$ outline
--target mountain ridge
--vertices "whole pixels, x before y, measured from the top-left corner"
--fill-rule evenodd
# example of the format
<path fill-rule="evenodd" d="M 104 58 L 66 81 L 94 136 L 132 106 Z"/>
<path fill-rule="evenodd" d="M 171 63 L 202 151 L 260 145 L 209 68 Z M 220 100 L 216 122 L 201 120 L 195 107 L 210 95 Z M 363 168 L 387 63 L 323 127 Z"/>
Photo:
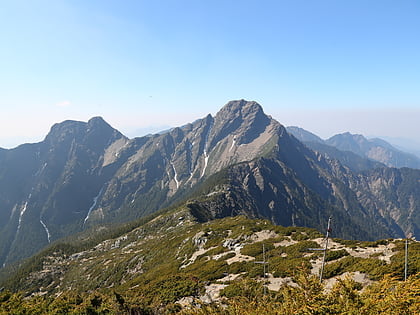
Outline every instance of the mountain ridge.
<path fill-rule="evenodd" d="M 419 218 L 414 214 L 418 203 L 418 171 L 408 170 L 401 173 L 383 172 L 361 173 L 336 159 L 310 149 L 288 133 L 285 127 L 265 113 L 259 103 L 240 100 L 227 103 L 214 117 L 210 114 L 203 118 L 161 134 L 129 139 L 110 126 L 101 118 L 93 118 L 86 123 L 69 121 L 54 125 L 42 143 L 25 145 L 0 153 L 0 215 L 0 225 L 0 263 L 8 264 L 31 255 L 52 241 L 94 227 L 99 228 L 105 224 L 127 222 L 150 214 L 179 202 L 195 198 L 194 194 L 201 190 L 219 197 L 197 207 L 207 219 L 234 214 L 243 214 L 257 218 L 268 218 L 279 224 L 305 225 L 319 228 L 330 214 L 342 219 L 337 232 L 341 237 L 369 239 L 418 234 Z M 396 176 L 401 179 L 393 185 L 389 184 Z M 401 203 L 402 198 L 408 198 L 409 203 Z M 389 191 L 388 186 L 394 187 L 394 191 Z"/>
<path fill-rule="evenodd" d="M 372 138 L 368 139 L 364 136 L 360 134 L 352 134 L 348 132 L 337 134 L 325 140 L 310 132 L 302 128 L 294 126 L 289 126 L 285 128 L 299 140 L 303 142 L 311 148 L 316 149 L 316 148 L 324 152 L 328 151 L 328 149 L 320 147 L 320 145 L 327 145 L 335 148 L 341 151 L 354 153 L 363 158 L 364 158 L 381 163 L 389 167 L 398 167 L 396 168 L 406 167 L 420 169 L 420 158 L 413 154 L 402 151 L 383 139 L 377 138 Z"/>

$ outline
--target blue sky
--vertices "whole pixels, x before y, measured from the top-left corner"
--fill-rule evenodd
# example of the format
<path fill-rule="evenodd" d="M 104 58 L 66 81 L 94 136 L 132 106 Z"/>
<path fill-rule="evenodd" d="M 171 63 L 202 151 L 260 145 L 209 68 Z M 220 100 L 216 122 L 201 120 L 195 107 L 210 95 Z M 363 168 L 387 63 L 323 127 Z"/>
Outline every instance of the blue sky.
<path fill-rule="evenodd" d="M 53 123 L 67 119 L 86 120 L 93 116 L 101 116 L 113 126 L 130 136 L 139 135 L 146 129 L 180 125 L 216 112 L 229 100 L 241 98 L 258 101 L 267 113 L 286 125 L 298 125 L 325 138 L 344 131 L 374 136 L 404 137 L 420 143 L 420 38 L 420 1 L 356 1 L 291 0 L 287 1 L 180 0 L 130 1 L 59 0 L 40 1 L 0 0 L 0 147 L 12 147 L 22 143 L 42 140 Z"/>

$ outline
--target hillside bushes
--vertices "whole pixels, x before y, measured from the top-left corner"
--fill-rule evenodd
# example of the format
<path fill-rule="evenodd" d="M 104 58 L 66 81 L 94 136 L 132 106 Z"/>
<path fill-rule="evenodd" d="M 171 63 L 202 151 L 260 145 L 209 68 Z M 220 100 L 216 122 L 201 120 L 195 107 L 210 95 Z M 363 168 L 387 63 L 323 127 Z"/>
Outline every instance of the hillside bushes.
<path fill-rule="evenodd" d="M 349 278 L 338 281 L 331 290 L 326 291 L 317 277 L 302 273 L 297 278 L 297 286 L 282 286 L 278 292 L 269 292 L 264 296 L 261 284 L 253 283 L 248 280 L 240 280 L 227 287 L 222 291 L 222 295 L 229 298 L 223 301 L 223 305 L 217 304 L 203 305 L 199 308 L 185 309 L 180 313 L 184 315 L 231 314 L 246 315 L 257 314 L 283 314 L 287 315 L 298 314 L 321 314 L 329 315 L 335 314 L 396 315 L 417 315 L 420 311 L 420 275 L 413 276 L 406 282 L 399 281 L 394 278 L 386 277 L 381 281 L 369 287 L 361 293 L 359 284 Z"/>

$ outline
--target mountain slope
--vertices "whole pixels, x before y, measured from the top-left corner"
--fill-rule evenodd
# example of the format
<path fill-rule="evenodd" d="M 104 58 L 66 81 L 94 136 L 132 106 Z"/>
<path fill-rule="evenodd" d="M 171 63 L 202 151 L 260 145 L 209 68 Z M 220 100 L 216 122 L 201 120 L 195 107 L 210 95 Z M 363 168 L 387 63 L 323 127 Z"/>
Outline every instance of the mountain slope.
<path fill-rule="evenodd" d="M 288 132 L 294 136 L 299 140 L 304 143 L 308 142 L 313 143 L 319 143 L 323 144 L 325 141 L 321 138 L 313 133 L 310 132 L 302 128 L 295 126 L 287 126 L 286 128 Z"/>
<path fill-rule="evenodd" d="M 268 218 L 277 224 L 306 226 L 320 228 L 331 214 L 337 219 L 337 236 L 349 238 L 371 239 L 407 235 L 418 236 L 419 217 L 415 215 L 420 196 L 417 192 L 420 184 L 418 171 L 408 169 L 391 176 L 394 171 L 382 166 L 377 172 L 361 173 L 336 159 L 313 151 L 289 134 L 281 124 L 265 114 L 258 103 L 240 100 L 227 103 L 214 117 L 209 115 L 190 124 L 159 134 L 129 140 L 100 118 L 93 118 L 88 123 L 68 121 L 55 125 L 44 141 L 38 144 L 24 145 L 12 150 L 0 151 L 0 235 L 0 264 L 8 264 L 33 254 L 51 241 L 89 229 L 99 229 L 105 225 L 131 221 L 185 200 L 190 200 L 190 207 L 204 220 L 238 214 L 243 214 L 257 218 Z M 378 180 L 386 187 L 392 187 L 398 194 L 378 187 Z M 193 202 L 200 199 L 208 195 L 207 201 Z"/>
<path fill-rule="evenodd" d="M 231 217 L 199 224 L 187 206 L 182 205 L 111 239 L 106 239 L 83 251 L 76 251 L 71 244 L 57 244 L 28 262 L 24 269 L 2 284 L 8 289 L 19 290 L 36 301 L 38 297 L 67 295 L 71 293 L 80 297 L 92 292 L 103 297 L 117 293 L 134 305 L 140 301 L 148 306 L 159 308 L 183 301 L 186 297 L 207 303 L 220 300 L 220 295 L 231 297 L 228 293 L 247 279 L 265 280 L 267 288 L 273 292 L 281 290 L 285 283 L 296 288 L 296 283 L 303 285 L 299 278 L 306 272 L 318 277 L 322 259 L 321 251 L 309 250 L 325 246 L 323 235 L 313 229 L 275 226 L 266 220 L 250 220 L 243 216 Z M 403 274 L 404 243 L 400 240 L 384 240 L 373 242 L 344 241 L 331 238 L 323 275 L 324 285 L 331 285 L 346 274 L 360 282 L 359 289 L 388 274 L 401 278 Z M 419 243 L 411 243 L 410 248 L 410 276 L 420 272 L 420 266 L 417 259 L 420 254 Z M 269 263 L 269 272 L 263 273 L 263 265 L 257 261 Z M 75 299 L 69 298 L 69 303 Z"/>
<path fill-rule="evenodd" d="M 68 121 L 53 126 L 50 132 L 44 141 L 40 143 L 20 146 L 5 153 L 0 164 L 0 215 L 2 219 L 0 225 L 0 231 L 2 238 L 0 245 L 0 262 L 13 261 L 32 254 L 53 240 L 69 234 L 80 229 L 76 225 L 82 221 L 88 210 L 99 183 L 109 177 L 107 170 L 101 167 L 101 161 L 105 148 L 113 143 L 126 140 L 121 134 L 112 128 L 100 118 L 93 118 L 87 123 Z"/>

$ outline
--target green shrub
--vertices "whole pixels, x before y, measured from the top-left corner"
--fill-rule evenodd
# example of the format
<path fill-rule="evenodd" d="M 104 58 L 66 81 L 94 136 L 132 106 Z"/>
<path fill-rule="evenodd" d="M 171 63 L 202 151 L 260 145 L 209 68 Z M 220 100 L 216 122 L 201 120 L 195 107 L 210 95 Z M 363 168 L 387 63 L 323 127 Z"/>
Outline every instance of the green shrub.
<path fill-rule="evenodd" d="M 305 232 L 299 233 L 300 232 L 296 232 L 292 234 L 291 237 L 292 240 L 299 241 L 306 240 L 310 238 Z"/>
<path fill-rule="evenodd" d="M 297 270 L 304 268 L 309 269 L 311 265 L 308 259 L 302 258 L 277 257 L 274 257 L 269 260 L 269 272 L 273 274 L 274 277 L 290 277 L 294 276 Z"/>
<path fill-rule="evenodd" d="M 368 274 L 374 277 L 377 275 L 379 269 L 387 264 L 383 261 L 378 259 L 372 258 L 364 258 L 348 256 L 340 260 L 326 265 L 324 271 L 324 278 L 329 278 L 338 275 L 342 274 L 345 272 L 353 272 L 357 271 Z"/>
<path fill-rule="evenodd" d="M 351 266 L 356 265 L 360 258 L 358 258 L 351 256 L 349 256 L 339 261 L 335 262 L 325 265 L 323 276 L 325 278 L 329 278 L 342 274 L 347 271 L 350 271 L 351 267 Z"/>
<path fill-rule="evenodd" d="M 288 255 L 288 257 L 293 258 L 298 258 L 302 257 L 306 254 L 310 253 L 314 253 L 308 250 L 311 248 L 320 248 L 320 247 L 317 242 L 311 241 L 302 241 L 300 242 L 289 246 L 283 247 L 282 246 L 282 251 Z"/>
<path fill-rule="evenodd" d="M 263 291 L 263 287 L 262 283 L 249 279 L 243 279 L 236 281 L 231 284 L 222 290 L 221 289 L 220 295 L 228 298 L 239 297 L 237 296 L 245 297 L 251 299 L 260 296 Z"/>
<path fill-rule="evenodd" d="M 346 240 L 335 238 L 333 238 L 333 241 L 340 244 L 350 248 L 355 248 L 359 246 L 360 246 L 361 242 L 357 240 Z"/>
<path fill-rule="evenodd" d="M 376 270 L 374 274 L 373 273 L 374 278 L 380 278 L 384 274 L 390 274 L 400 280 L 404 279 L 405 259 L 405 246 L 402 241 L 397 247 L 400 251 L 395 254 L 391 257 L 391 264 L 385 264 Z M 407 272 L 408 276 L 420 273 L 420 243 L 410 243 L 408 249 L 408 268 Z"/>
<path fill-rule="evenodd" d="M 241 261 L 243 262 L 235 262 L 229 265 L 228 266 L 228 270 L 230 274 L 239 274 L 244 272 L 248 272 L 251 269 L 249 265 L 254 263 L 247 262 Z"/>
<path fill-rule="evenodd" d="M 336 260 L 342 257 L 350 255 L 349 254 L 346 249 L 342 249 L 340 250 L 331 250 L 327 251 L 325 259 L 326 262 Z"/>
<path fill-rule="evenodd" d="M 228 254 L 222 256 L 217 260 L 223 260 L 223 261 L 227 260 L 236 256 L 236 253 L 232 252 L 229 252 L 231 253 L 226 253 Z"/>
<path fill-rule="evenodd" d="M 199 277 L 200 279 L 210 281 L 222 278 L 228 269 L 228 264 L 223 260 L 203 260 L 203 259 L 193 263 L 193 264 L 185 268 L 186 271 L 193 273 Z"/>
<path fill-rule="evenodd" d="M 388 245 L 389 243 L 389 241 L 385 239 L 384 240 L 370 241 L 365 241 L 361 242 L 360 246 L 363 247 L 378 247 L 380 245 Z"/>
<path fill-rule="evenodd" d="M 199 282 L 196 278 L 189 276 L 176 275 L 163 280 L 158 281 L 153 284 L 152 288 L 153 292 L 158 295 L 160 299 L 164 304 L 173 303 L 183 297 L 190 296 L 197 296 L 199 292 L 200 288 Z"/>
<path fill-rule="evenodd" d="M 257 243 L 248 244 L 244 246 L 241 250 L 241 254 L 249 256 L 256 257 L 261 254 L 263 253 L 263 243 L 265 248 L 266 253 L 273 249 L 274 249 L 274 245 L 270 243 L 260 242 L 255 242 Z"/>
<path fill-rule="evenodd" d="M 271 238 L 265 241 L 272 243 L 272 244 L 281 242 L 285 240 L 290 240 L 287 237 L 283 236 L 276 236 L 278 237 Z"/>

